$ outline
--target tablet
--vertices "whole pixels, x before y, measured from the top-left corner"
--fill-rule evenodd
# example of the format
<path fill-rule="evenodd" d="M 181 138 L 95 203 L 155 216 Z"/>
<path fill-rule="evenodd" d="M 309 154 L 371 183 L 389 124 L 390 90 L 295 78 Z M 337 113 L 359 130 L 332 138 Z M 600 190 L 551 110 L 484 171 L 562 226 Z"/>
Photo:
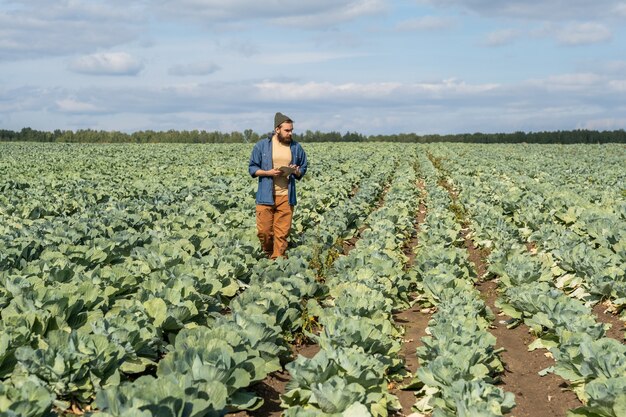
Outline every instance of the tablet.
<path fill-rule="evenodd" d="M 277 168 L 284 173 L 289 175 L 295 173 L 296 169 L 288 166 L 280 166 L 282 167 Z"/>

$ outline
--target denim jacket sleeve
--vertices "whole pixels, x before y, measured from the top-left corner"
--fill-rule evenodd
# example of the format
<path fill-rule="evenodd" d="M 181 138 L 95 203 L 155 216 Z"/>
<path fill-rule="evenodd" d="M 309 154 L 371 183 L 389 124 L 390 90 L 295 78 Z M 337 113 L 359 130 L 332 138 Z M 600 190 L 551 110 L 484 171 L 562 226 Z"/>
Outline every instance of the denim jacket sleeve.
<path fill-rule="evenodd" d="M 272 169 L 272 159 L 271 138 L 260 140 L 253 148 L 249 162 L 249 173 L 253 178 L 258 170 L 263 170 L 267 171 Z M 258 188 L 256 194 L 256 204 L 269 205 L 274 205 L 273 186 L 273 177 L 261 176 L 258 179 Z"/>
<path fill-rule="evenodd" d="M 301 173 L 299 177 L 296 177 L 295 174 L 291 174 L 289 178 L 288 186 L 289 204 L 294 206 L 297 204 L 296 191 L 296 185 L 295 187 L 296 179 L 300 180 L 305 174 L 308 168 L 308 164 L 306 154 L 304 150 L 298 142 L 292 142 L 291 151 L 292 149 L 292 164 L 300 166 L 300 171 Z"/>
<path fill-rule="evenodd" d="M 254 178 L 256 171 L 261 170 L 262 160 L 262 154 L 261 143 L 257 142 L 253 148 L 249 162 L 249 174 Z"/>
<path fill-rule="evenodd" d="M 293 176 L 298 180 L 302 179 L 306 172 L 308 168 L 308 163 L 306 154 L 304 150 L 298 142 L 296 145 L 294 151 L 296 152 L 292 152 L 292 164 L 300 166 L 300 171 L 301 173 L 299 177 Z"/>

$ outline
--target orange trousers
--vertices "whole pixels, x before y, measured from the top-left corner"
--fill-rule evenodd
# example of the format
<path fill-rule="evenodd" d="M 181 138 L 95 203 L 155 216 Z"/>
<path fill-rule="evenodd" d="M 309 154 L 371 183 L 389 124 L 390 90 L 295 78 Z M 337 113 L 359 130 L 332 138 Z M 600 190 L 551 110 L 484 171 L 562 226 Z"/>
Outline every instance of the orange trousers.
<path fill-rule="evenodd" d="M 274 205 L 256 205 L 256 213 L 257 235 L 261 243 L 262 249 L 269 258 L 274 259 L 284 256 L 288 244 L 287 240 L 291 227 L 293 212 L 293 207 L 289 204 L 287 195 L 276 195 L 274 199 Z"/>

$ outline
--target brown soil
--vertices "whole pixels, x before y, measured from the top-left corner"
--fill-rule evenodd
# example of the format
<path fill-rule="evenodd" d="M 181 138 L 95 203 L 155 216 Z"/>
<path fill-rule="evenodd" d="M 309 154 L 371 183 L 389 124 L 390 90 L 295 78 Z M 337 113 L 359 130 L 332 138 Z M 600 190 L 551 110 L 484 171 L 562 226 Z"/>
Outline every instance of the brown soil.
<path fill-rule="evenodd" d="M 394 416 L 399 417 L 407 416 L 412 413 L 411 407 L 416 403 L 416 398 L 413 391 L 406 391 L 398 388 L 409 383 L 412 379 L 419 365 L 416 353 L 416 348 L 421 345 L 421 338 L 426 336 L 425 330 L 430 319 L 430 314 L 421 312 L 421 308 L 417 303 L 410 308 L 394 314 L 394 321 L 405 329 L 403 344 L 399 355 L 404 358 L 406 368 L 411 374 L 397 385 L 390 390 L 392 394 L 397 396 L 402 407 L 401 411 L 397 412 Z"/>
<path fill-rule="evenodd" d="M 357 242 L 360 238 L 361 233 L 368 227 L 366 224 L 363 224 L 355 234 L 349 239 L 342 242 L 342 251 L 343 249 L 342 255 L 348 255 L 351 250 L 355 248 Z M 372 211 L 375 211 L 383 206 L 385 201 L 385 197 L 390 187 L 389 183 L 384 188 L 381 194 Z"/>
<path fill-rule="evenodd" d="M 367 227 L 367 225 L 362 225 L 356 233 L 349 239 L 342 242 L 342 254 L 347 256 L 350 252 L 352 250 L 356 247 L 356 243 L 359 239 L 361 234 Z"/>
<path fill-rule="evenodd" d="M 454 189 L 447 179 L 442 178 L 436 183 L 440 186 L 445 189 L 450 195 L 452 199 L 452 200 L 456 200 L 458 197 L 458 191 Z"/>
<path fill-rule="evenodd" d="M 280 395 L 286 391 L 285 387 L 290 378 L 289 374 L 286 370 L 281 370 L 268 375 L 263 381 L 250 387 L 251 390 L 264 399 L 264 403 L 259 409 L 251 411 L 242 411 L 227 415 L 234 417 L 279 417 L 284 410 L 280 406 Z"/>
<path fill-rule="evenodd" d="M 572 391 L 565 391 L 567 384 L 565 380 L 553 373 L 542 377 L 537 372 L 554 365 L 554 360 L 546 355 L 546 350 L 528 351 L 528 346 L 534 339 L 531 335 L 528 327 L 523 324 L 509 330 L 505 322 L 511 318 L 502 313 L 495 305 L 497 297 L 497 284 L 493 281 L 482 281 L 477 284 L 477 288 L 488 307 L 497 315 L 489 331 L 496 337 L 496 348 L 505 348 L 499 355 L 506 371 L 501 376 L 501 388 L 515 395 L 516 406 L 509 415 L 517 417 L 544 417 L 565 416 L 568 410 L 582 405 Z M 486 249 L 477 248 L 472 240 L 467 237 L 469 233 L 469 227 L 465 226 L 462 233 L 468 253 L 469 260 L 473 263 L 479 278 L 484 277 L 487 271 L 487 264 L 486 259 L 489 253 Z"/>
<path fill-rule="evenodd" d="M 351 198 L 355 196 L 359 189 L 359 185 L 357 184 L 355 184 L 349 194 L 350 199 Z"/>
<path fill-rule="evenodd" d="M 251 411 L 242 411 L 232 414 L 227 415 L 231 417 L 279 417 L 284 410 L 280 405 L 280 395 L 286 393 L 286 386 L 290 379 L 290 374 L 284 369 L 269 375 L 262 381 L 250 387 L 251 390 L 264 399 L 264 403 L 259 409 Z M 308 358 L 313 358 L 320 350 L 319 345 L 311 343 L 291 347 L 294 355 L 294 356 L 301 355 Z"/>
<path fill-rule="evenodd" d="M 611 324 L 611 326 L 606 332 L 606 336 L 617 340 L 623 343 L 626 343 L 625 335 L 626 327 L 626 323 L 620 319 L 615 315 L 608 311 L 606 306 L 602 303 L 597 303 L 593 308 L 593 313 L 596 317 L 598 322 L 607 324 Z"/>
<path fill-rule="evenodd" d="M 294 356 L 301 355 L 305 357 L 310 359 L 314 357 L 320 350 L 320 346 L 315 343 L 307 343 L 293 348 Z"/>
<path fill-rule="evenodd" d="M 390 391 L 393 395 L 397 396 L 402 408 L 392 416 L 396 417 L 403 417 L 412 414 L 412 406 L 416 403 L 416 398 L 414 392 L 400 389 L 401 387 L 410 383 L 417 370 L 419 363 L 416 353 L 417 347 L 421 345 L 421 338 L 426 336 L 426 329 L 432 315 L 421 311 L 421 308 L 417 302 L 411 307 L 403 311 L 395 313 L 393 317 L 396 324 L 400 325 L 405 330 L 400 355 L 404 360 L 406 369 L 411 373 L 402 381 L 391 387 Z M 416 184 L 420 190 L 422 195 L 420 201 L 419 209 L 416 218 L 414 235 L 407 243 L 404 248 L 404 252 L 408 259 L 404 269 L 409 269 L 413 266 L 416 255 L 415 250 L 418 245 L 418 237 L 421 225 L 426 217 L 427 209 L 424 199 L 425 193 L 425 185 L 422 179 Z"/>
<path fill-rule="evenodd" d="M 535 254 L 537 251 L 537 246 L 535 242 L 526 242 L 525 244 L 527 249 L 531 254 Z"/>
<path fill-rule="evenodd" d="M 386 195 L 391 185 L 390 184 L 390 183 L 385 184 L 385 185 L 375 206 L 374 211 L 380 208 L 384 205 Z"/>
<path fill-rule="evenodd" d="M 517 417 L 548 417 L 563 416 L 567 415 L 567 410 L 582 406 L 574 393 L 567 390 L 567 382 L 555 374 L 549 374 L 543 377 L 539 376 L 538 372 L 554 364 L 554 360 L 546 355 L 546 351 L 538 349 L 530 352 L 527 347 L 534 339 L 530 334 L 528 327 L 523 324 L 510 330 L 501 322 L 511 319 L 494 306 L 497 296 L 496 283 L 492 281 L 486 281 L 477 285 L 486 303 L 497 316 L 490 331 L 497 339 L 496 347 L 506 349 L 499 355 L 505 367 L 505 372 L 502 376 L 502 389 L 515 394 L 516 406 L 509 415 Z"/>
<path fill-rule="evenodd" d="M 474 265 L 477 275 L 479 279 L 484 278 L 487 272 L 487 265 L 485 260 L 489 255 L 490 251 L 485 248 L 480 248 L 475 245 L 472 239 L 468 237 L 469 230 L 466 226 L 461 230 L 461 234 L 468 252 L 468 257 L 470 262 Z"/>
<path fill-rule="evenodd" d="M 427 212 L 427 208 L 424 200 L 425 190 L 425 184 L 423 180 L 419 180 L 417 184 L 418 189 L 420 189 L 422 195 L 420 199 L 419 208 L 416 216 L 415 223 L 415 229 L 413 234 L 410 240 L 406 242 L 403 248 L 403 252 L 407 257 L 407 261 L 405 265 L 405 270 L 407 270 L 413 265 L 416 256 L 415 249 L 418 244 L 418 235 L 420 230 L 420 226 L 424 221 Z"/>

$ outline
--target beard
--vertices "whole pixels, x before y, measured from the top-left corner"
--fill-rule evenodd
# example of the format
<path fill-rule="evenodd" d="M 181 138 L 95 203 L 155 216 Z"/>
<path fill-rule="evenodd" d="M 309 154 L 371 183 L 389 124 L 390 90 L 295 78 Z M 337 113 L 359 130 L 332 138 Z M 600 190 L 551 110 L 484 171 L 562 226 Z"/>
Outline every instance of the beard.
<path fill-rule="evenodd" d="M 290 143 L 291 141 L 291 137 L 289 137 L 286 135 L 281 134 L 281 132 L 278 132 L 277 135 L 278 140 L 282 143 Z"/>

